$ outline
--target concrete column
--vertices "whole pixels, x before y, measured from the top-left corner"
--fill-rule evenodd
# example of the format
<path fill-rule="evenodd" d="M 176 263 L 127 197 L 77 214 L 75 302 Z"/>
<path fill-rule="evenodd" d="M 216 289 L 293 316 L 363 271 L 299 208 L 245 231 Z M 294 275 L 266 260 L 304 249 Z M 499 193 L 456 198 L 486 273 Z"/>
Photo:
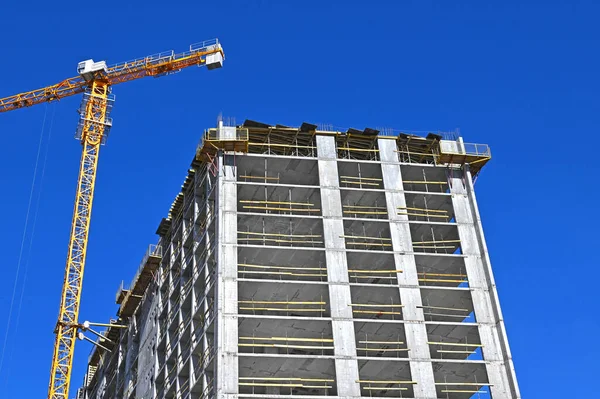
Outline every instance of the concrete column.
<path fill-rule="evenodd" d="M 158 296 L 147 296 L 141 307 L 139 329 L 139 338 L 138 361 L 136 395 L 140 397 L 146 397 L 151 388 L 151 378 L 154 374 L 153 364 L 154 356 L 152 352 L 156 342 L 157 336 L 157 324 L 155 321 L 155 316 L 158 309 Z"/>
<path fill-rule="evenodd" d="M 406 199 L 404 194 L 401 170 L 399 163 L 396 144 L 395 140 L 380 138 L 378 142 L 387 207 L 390 223 L 390 229 L 396 269 L 404 271 L 397 274 L 401 301 L 404 306 L 402 310 L 409 358 L 412 380 L 418 382 L 414 387 L 414 398 L 432 399 L 437 397 L 433 371 L 428 344 L 427 332 L 422 308 L 418 307 L 422 305 L 415 258 L 413 253 L 411 233 L 407 215 L 398 215 L 398 207 L 406 207 Z"/>
<path fill-rule="evenodd" d="M 219 167 L 217 185 L 216 205 L 218 214 L 217 223 L 217 269 L 216 308 L 217 313 L 216 332 L 216 357 L 217 361 L 216 380 L 216 390 L 218 399 L 233 399 L 238 397 L 238 315 L 237 250 L 237 196 L 236 169 L 233 155 L 220 155 L 218 161 Z"/>
<path fill-rule="evenodd" d="M 471 291 L 475 317 L 477 322 L 482 345 L 482 349 L 490 385 L 490 390 L 494 399 L 519 399 L 520 395 L 513 364 L 492 272 L 470 173 L 467 166 L 466 173 L 455 169 L 450 175 L 451 190 L 453 206 L 463 253 L 465 257 L 466 271 Z"/>
<path fill-rule="evenodd" d="M 106 387 L 107 380 L 105 374 L 107 370 L 103 367 L 100 371 L 100 373 L 101 373 L 98 378 L 98 381 L 97 398 L 104 398 Z M 102 355 L 106 357 L 106 354 Z"/>
<path fill-rule="evenodd" d="M 131 318 L 131 319 L 129 328 L 125 332 L 128 336 L 127 341 L 127 345 L 125 359 L 125 383 L 124 388 L 125 392 L 129 393 L 130 388 L 133 387 L 133 381 L 137 376 L 134 377 L 132 372 L 133 366 L 137 356 L 137 344 L 134 340 L 135 333 L 137 330 L 137 322 L 135 316 Z"/>
<path fill-rule="evenodd" d="M 335 353 L 336 380 L 338 397 L 343 398 L 360 398 L 360 391 L 358 365 L 356 354 L 356 346 L 352 310 L 351 305 L 351 295 L 348 274 L 347 258 L 345 252 L 344 231 L 338 173 L 335 138 L 331 136 L 317 136 L 318 167 L 319 173 L 323 220 L 329 295 Z"/>
<path fill-rule="evenodd" d="M 126 343 L 120 338 L 127 335 L 127 330 L 123 329 L 121 332 L 118 343 L 113 350 L 118 350 L 118 357 L 116 365 L 117 372 L 116 379 L 116 387 L 118 387 L 123 383 L 121 390 L 117 389 L 116 392 L 117 398 L 122 397 L 125 387 L 125 370 L 121 373 L 121 369 L 125 362 L 126 358 Z M 87 381 L 87 373 L 85 378 Z"/>

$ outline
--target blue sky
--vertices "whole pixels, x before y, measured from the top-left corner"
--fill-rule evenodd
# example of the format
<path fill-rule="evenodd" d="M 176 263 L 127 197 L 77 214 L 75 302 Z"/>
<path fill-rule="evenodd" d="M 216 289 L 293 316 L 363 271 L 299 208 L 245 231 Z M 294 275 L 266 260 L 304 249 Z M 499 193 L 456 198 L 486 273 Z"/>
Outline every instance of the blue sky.
<path fill-rule="evenodd" d="M 282 1 L 252 0 L 209 2 L 50 2 L 35 0 L 3 4 L 0 20 L 4 36 L 0 66 L 0 97 L 48 85 L 75 75 L 77 62 L 86 59 L 105 60 L 110 64 L 171 49 L 184 51 L 190 43 L 217 37 L 222 41 L 227 57 L 223 70 L 187 70 L 173 76 L 132 82 L 115 87 L 114 126 L 106 147 L 102 147 L 81 310 L 82 320 L 104 321 L 115 314 L 114 295 L 121 281 L 131 279 L 148 244 L 156 242 L 155 229 L 178 192 L 203 129 L 215 126 L 217 115 L 291 125 L 305 121 L 347 127 L 377 126 L 411 130 L 460 130 L 467 142 L 488 143 L 494 156 L 475 185 L 523 397 L 566 398 L 575 387 L 586 387 L 597 377 L 599 350 L 595 343 L 599 326 L 597 287 L 600 275 L 594 226 L 600 222 L 596 208 L 598 163 L 595 159 L 599 126 L 599 5 L 584 1 L 451 1 Z M 81 145 L 73 139 L 80 96 L 0 115 L 0 196 L 2 256 L 0 286 L 0 340 L 4 340 L 42 126 L 46 119 L 34 194 L 0 382 L 2 397 L 42 397 L 46 394 L 55 323 L 63 274 Z M 73 388 L 80 386 L 90 345 L 84 342 L 77 345 Z"/>

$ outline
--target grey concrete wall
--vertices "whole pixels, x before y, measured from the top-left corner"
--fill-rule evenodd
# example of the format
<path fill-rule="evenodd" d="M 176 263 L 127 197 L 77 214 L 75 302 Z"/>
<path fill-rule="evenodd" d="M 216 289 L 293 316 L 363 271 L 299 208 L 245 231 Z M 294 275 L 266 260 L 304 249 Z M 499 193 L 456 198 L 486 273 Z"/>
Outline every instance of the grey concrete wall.
<path fill-rule="evenodd" d="M 120 371 L 124 369 L 125 364 L 126 348 L 126 341 L 122 338 L 128 333 L 124 328 L 121 332 L 121 338 L 117 344 L 114 348 L 115 351 L 118 351 L 117 365 L 116 366 L 119 371 L 115 378 L 117 387 L 124 387 L 124 379 L 125 377 L 124 372 Z M 116 392 L 120 395 L 123 391 L 123 388 L 121 388 Z M 82 397 L 77 399 L 83 399 Z"/>
<path fill-rule="evenodd" d="M 327 271 L 328 277 L 328 284 L 334 346 L 337 390 L 339 398 L 360 398 L 360 391 L 358 365 L 356 358 L 356 346 L 351 302 L 351 295 L 348 277 L 348 269 L 345 251 L 344 230 L 338 172 L 335 139 L 331 136 L 317 136 L 318 165 L 321 196 Z"/>
<path fill-rule="evenodd" d="M 404 306 L 402 309 L 412 380 L 418 382 L 413 386 L 415 398 L 432 399 L 437 398 L 433 371 L 428 344 L 428 340 L 423 311 L 420 307 L 422 302 L 415 259 L 413 252 L 411 235 L 407 215 L 398 215 L 398 207 L 406 207 L 406 200 L 403 189 L 402 176 L 397 153 L 397 146 L 395 140 L 385 139 L 379 139 L 378 141 L 384 187 L 388 213 L 390 221 L 390 229 L 396 269 L 403 271 L 397 274 L 401 301 Z"/>
<path fill-rule="evenodd" d="M 181 274 L 172 267 L 176 261 L 181 263 L 181 273 L 188 268 L 199 267 L 203 265 L 196 265 L 196 259 L 189 251 L 204 251 L 205 245 L 200 248 L 197 241 L 192 248 L 181 248 L 182 240 L 174 237 L 185 227 L 190 234 L 198 233 L 198 240 L 202 237 L 201 231 L 192 232 L 191 228 L 200 229 L 192 220 L 178 219 L 184 223 L 173 223 L 171 234 L 160 239 L 159 244 L 163 247 L 165 257 L 161 267 L 167 271 L 164 279 L 159 281 L 159 287 L 152 287 L 140 304 L 134 316 L 126 321 L 130 326 L 122 332 L 125 339 L 119 340 L 114 352 L 101 362 L 95 381 L 96 390 L 94 395 L 86 394 L 89 399 L 120 398 L 124 393 L 140 398 L 154 398 L 157 392 L 166 392 L 162 386 L 158 386 L 155 382 L 159 375 L 164 377 L 167 372 L 164 366 L 165 359 L 160 357 L 155 346 L 164 339 L 176 354 L 185 349 L 179 339 L 189 339 L 190 330 L 184 338 L 184 330 L 176 338 L 161 334 L 156 318 L 161 309 L 162 300 L 171 295 L 170 287 L 163 296 L 160 288 L 179 286 L 187 281 L 180 280 Z M 206 170 L 194 176 L 194 185 L 188 189 L 185 195 L 194 197 L 194 215 L 198 214 L 202 207 L 209 207 L 206 199 L 210 186 L 205 179 L 207 175 Z M 180 306 L 188 295 L 195 299 L 193 290 L 185 295 L 179 293 L 179 304 L 171 304 L 176 298 L 166 301 L 167 313 L 172 312 L 177 317 L 174 324 L 190 322 L 188 313 L 185 318 Z M 185 390 L 184 384 L 175 379 L 176 390 Z M 203 376 L 199 376 L 202 381 L 202 388 L 196 387 L 196 391 L 206 387 L 208 380 Z M 108 357 L 115 356 L 114 367 L 107 367 Z M 205 336 L 200 344 L 203 350 L 209 346 Z M 196 277 L 202 280 L 208 278 L 206 269 L 202 274 Z M 204 313 L 208 305 L 202 302 L 200 312 Z M 190 375 L 194 370 L 190 361 Z M 162 320 L 166 329 L 168 320 Z M 197 382 L 192 378 L 191 384 Z M 187 197 L 184 203 L 189 204 Z M 88 374 L 93 376 L 93 370 Z M 201 295 L 206 294 L 203 289 Z"/>
<path fill-rule="evenodd" d="M 236 169 L 233 155 L 221 155 L 218 160 L 219 164 L 216 204 L 218 213 L 217 220 L 217 274 L 216 305 L 217 316 L 216 331 L 216 351 L 217 367 L 215 384 L 218 399 L 232 399 L 237 398 L 238 390 L 238 321 L 237 244 L 237 198 Z"/>
<path fill-rule="evenodd" d="M 478 326 L 487 373 L 491 385 L 490 390 L 494 399 L 520 399 L 520 395 L 497 294 L 483 233 L 470 173 L 464 174 L 460 171 L 455 171 L 448 177 L 451 184 L 452 200 L 463 254 L 465 255 L 465 263 L 468 280 L 472 295 L 475 316 Z"/>
<path fill-rule="evenodd" d="M 139 335 L 140 343 L 140 347 L 138 357 L 138 371 L 136 391 L 136 396 L 142 398 L 147 397 L 151 390 L 151 379 L 155 373 L 154 354 L 153 350 L 155 346 L 157 338 L 157 324 L 155 321 L 156 313 L 158 309 L 158 303 L 157 296 L 153 295 L 149 295 L 144 303 L 142 303 L 142 311 Z"/>
<path fill-rule="evenodd" d="M 133 375 L 133 365 L 137 358 L 139 343 L 134 339 L 136 335 L 138 328 L 137 321 L 134 316 L 131 320 L 127 333 L 128 337 L 127 342 L 127 352 L 125 362 L 126 363 L 125 370 L 125 382 L 124 389 L 126 393 L 131 388 L 135 389 L 134 383 L 137 379 L 137 375 Z"/>

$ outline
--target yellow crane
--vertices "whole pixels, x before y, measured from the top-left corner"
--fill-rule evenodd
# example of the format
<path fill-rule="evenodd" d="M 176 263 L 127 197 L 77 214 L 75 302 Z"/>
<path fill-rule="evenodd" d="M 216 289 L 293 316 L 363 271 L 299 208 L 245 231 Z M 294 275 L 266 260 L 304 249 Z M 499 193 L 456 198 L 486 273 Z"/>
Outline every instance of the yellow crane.
<path fill-rule="evenodd" d="M 178 72 L 186 67 L 206 65 L 209 70 L 221 67 L 224 59 L 224 53 L 219 41 L 215 39 L 190 46 L 189 51 L 178 53 L 170 51 L 122 63 L 108 67 L 104 61 L 98 62 L 87 60 L 79 63 L 77 68 L 79 76 L 64 80 L 54 85 L 0 99 L 0 112 L 5 112 L 46 102 L 51 102 L 66 97 L 83 93 L 83 99 L 79 110 L 80 118 L 75 137 L 80 139 L 83 148 L 80 164 L 68 253 L 58 319 L 55 330 L 55 340 L 48 393 L 48 399 L 68 399 L 74 347 L 78 331 L 86 328 L 78 322 L 82 285 L 99 152 L 100 147 L 105 141 L 112 124 L 110 112 L 114 98 L 111 93 L 111 87 L 117 84 L 150 76 L 156 77 Z"/>

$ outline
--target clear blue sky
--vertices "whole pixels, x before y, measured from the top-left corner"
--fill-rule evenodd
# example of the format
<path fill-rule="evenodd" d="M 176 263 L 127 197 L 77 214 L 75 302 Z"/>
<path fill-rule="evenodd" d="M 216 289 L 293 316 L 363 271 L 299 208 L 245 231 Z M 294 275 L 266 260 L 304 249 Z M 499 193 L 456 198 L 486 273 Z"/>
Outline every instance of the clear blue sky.
<path fill-rule="evenodd" d="M 169 49 L 184 50 L 190 43 L 219 36 L 226 52 L 226 66 L 217 71 L 191 69 L 170 77 L 132 82 L 115 88 L 114 126 L 107 145 L 102 148 L 81 311 L 83 320 L 105 321 L 115 314 L 114 296 L 120 281 L 131 279 L 148 244 L 156 241 L 155 229 L 178 192 L 203 129 L 214 126 L 219 112 L 242 121 L 246 118 L 295 126 L 305 121 L 348 127 L 381 126 L 414 130 L 461 130 L 466 141 L 490 144 L 494 158 L 483 170 L 476 188 L 520 386 L 525 398 L 569 398 L 574 390 L 585 390 L 582 397 L 596 396 L 589 383 L 597 378 L 599 311 L 597 288 L 600 277 L 597 249 L 598 195 L 599 70 L 600 8 L 591 1 L 368 1 L 279 1 L 99 2 L 33 0 L 3 3 L 0 19 L 3 35 L 0 68 L 0 97 L 44 86 L 75 75 L 77 62 L 89 58 L 115 63 Z M 41 192 L 33 241 L 31 213 L 17 294 L 28 272 L 18 324 L 14 311 L 0 381 L 0 397 L 42 398 L 46 393 L 57 310 L 64 267 L 81 145 L 73 139 L 80 97 L 0 115 L 0 197 L 2 253 L 0 287 L 0 341 L 4 337 L 44 113 L 48 112 L 37 181 L 46 154 L 43 186 L 34 192 L 33 209 Z M 72 388 L 80 386 L 90 345 L 78 344 Z"/>

